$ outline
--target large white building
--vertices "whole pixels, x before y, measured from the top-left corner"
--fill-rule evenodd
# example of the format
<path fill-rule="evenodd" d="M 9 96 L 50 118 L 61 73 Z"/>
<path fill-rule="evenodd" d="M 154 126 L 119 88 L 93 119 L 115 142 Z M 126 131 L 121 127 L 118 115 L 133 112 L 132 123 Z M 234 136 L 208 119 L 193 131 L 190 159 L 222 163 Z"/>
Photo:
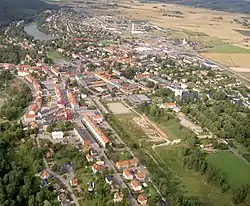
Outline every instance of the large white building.
<path fill-rule="evenodd" d="M 95 120 L 91 118 L 93 117 L 90 117 L 86 114 L 84 114 L 84 116 L 83 120 L 86 125 L 95 137 L 100 144 L 104 147 L 106 147 L 106 145 L 110 142 L 107 136 L 99 129 L 94 121 Z"/>

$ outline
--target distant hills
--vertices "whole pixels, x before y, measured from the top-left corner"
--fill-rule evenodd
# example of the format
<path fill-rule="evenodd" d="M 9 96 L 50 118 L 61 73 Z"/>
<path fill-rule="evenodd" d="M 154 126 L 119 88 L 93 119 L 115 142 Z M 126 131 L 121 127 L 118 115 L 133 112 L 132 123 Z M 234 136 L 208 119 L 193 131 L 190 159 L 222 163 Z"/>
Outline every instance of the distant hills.
<path fill-rule="evenodd" d="M 216 10 L 232 12 L 246 13 L 250 13 L 250 1 L 248 0 L 153 0 L 155 1 L 165 3 L 170 3 L 183 5 L 192 6 L 200 8 L 204 8 Z M 143 2 L 153 2 L 150 0 L 143 0 Z"/>
<path fill-rule="evenodd" d="M 50 9 L 55 7 L 40 0 L 0 0 L 0 25 L 10 22 L 10 21 L 24 19 L 33 14 L 40 11 Z"/>

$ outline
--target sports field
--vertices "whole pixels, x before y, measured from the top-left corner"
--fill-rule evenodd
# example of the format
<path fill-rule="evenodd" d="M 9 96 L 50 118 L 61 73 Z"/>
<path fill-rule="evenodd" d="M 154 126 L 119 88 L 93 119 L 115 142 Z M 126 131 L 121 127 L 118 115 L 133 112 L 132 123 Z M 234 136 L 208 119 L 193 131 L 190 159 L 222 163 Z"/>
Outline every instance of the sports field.
<path fill-rule="evenodd" d="M 245 163 L 244 161 L 230 151 L 220 151 L 222 152 L 212 153 L 208 155 L 208 161 L 209 161 L 218 167 L 227 174 L 229 183 L 232 187 L 235 186 L 240 186 L 244 184 L 250 184 L 250 164 Z"/>

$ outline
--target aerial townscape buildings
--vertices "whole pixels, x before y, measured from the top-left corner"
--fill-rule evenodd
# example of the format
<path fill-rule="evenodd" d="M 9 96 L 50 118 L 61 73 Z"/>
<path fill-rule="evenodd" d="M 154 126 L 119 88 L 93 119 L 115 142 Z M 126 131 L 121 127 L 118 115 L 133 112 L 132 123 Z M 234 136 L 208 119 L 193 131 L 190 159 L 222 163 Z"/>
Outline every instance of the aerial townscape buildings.
<path fill-rule="evenodd" d="M 26 205 L 27 200 L 29 205 L 121 205 L 145 206 L 158 205 L 248 205 L 249 198 L 250 168 L 250 140 L 250 88 L 249 81 L 233 70 L 200 54 L 208 48 L 195 38 L 174 38 L 169 34 L 174 31 L 153 24 L 148 20 L 136 20 L 123 14 L 117 15 L 117 9 L 121 6 L 120 2 L 100 2 L 86 1 L 72 4 L 58 2 L 58 7 L 41 11 L 31 24 L 26 20 L 18 20 L 0 29 L 0 61 L 0 94 L 0 132 L 3 137 L 2 151 L 6 156 L 17 155 L 9 159 L 3 159 L 3 163 L 17 160 L 22 172 L 18 172 L 14 163 L 3 167 L 3 189 L 0 196 L 9 200 L 2 205 L 10 204 L 10 197 Z M 34 182 L 34 194 L 17 198 L 9 194 L 13 185 L 10 180 L 14 179 L 8 172 L 13 170 L 23 184 L 16 189 L 16 193 L 25 193 Z M 166 10 L 166 4 L 146 4 L 150 9 L 159 10 L 164 18 L 184 19 L 185 15 L 179 10 L 174 11 Z M 30 27 L 41 33 L 42 38 L 29 31 Z M 11 146 L 15 152 L 9 154 Z M 218 16 L 216 22 L 223 20 Z M 26 182 L 27 173 L 31 174 Z M 232 167 L 233 162 L 239 166 Z M 186 178 L 193 184 L 187 183 Z M 144 4 L 137 2 L 144 8 Z"/>

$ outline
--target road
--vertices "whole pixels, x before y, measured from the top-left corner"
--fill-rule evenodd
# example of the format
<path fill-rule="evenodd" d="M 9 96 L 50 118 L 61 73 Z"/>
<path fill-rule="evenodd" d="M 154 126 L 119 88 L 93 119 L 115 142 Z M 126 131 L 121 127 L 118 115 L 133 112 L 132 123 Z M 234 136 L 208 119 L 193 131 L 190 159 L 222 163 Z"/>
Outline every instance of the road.
<path fill-rule="evenodd" d="M 67 180 L 65 180 L 54 172 L 50 170 L 50 169 L 47 162 L 46 158 L 43 158 L 43 159 L 47 172 L 53 176 L 55 178 L 61 182 L 67 189 L 70 193 L 70 195 L 73 201 L 76 206 L 80 206 L 76 197 L 72 189 Z"/>
<path fill-rule="evenodd" d="M 76 197 L 72 189 L 67 180 L 65 180 L 50 169 L 46 159 L 47 158 L 43 157 L 43 161 L 45 165 L 47 172 L 50 174 L 64 185 L 69 192 L 71 197 L 71 198 L 76 206 L 80 206 Z M 39 135 L 40 134 L 36 135 L 34 140 L 38 148 L 39 147 L 40 147 L 39 139 Z"/>

